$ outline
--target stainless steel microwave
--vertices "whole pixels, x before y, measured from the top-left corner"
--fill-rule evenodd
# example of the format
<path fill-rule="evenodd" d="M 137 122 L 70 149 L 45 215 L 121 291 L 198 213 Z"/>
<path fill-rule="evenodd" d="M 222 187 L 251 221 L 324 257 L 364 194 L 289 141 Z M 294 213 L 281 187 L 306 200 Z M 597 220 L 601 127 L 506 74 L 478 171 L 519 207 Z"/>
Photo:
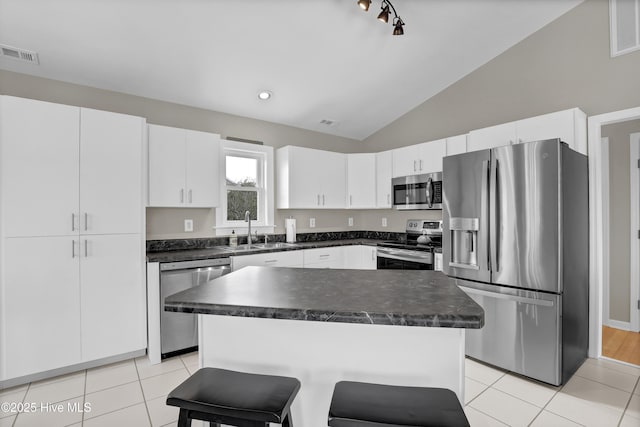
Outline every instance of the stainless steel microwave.
<path fill-rule="evenodd" d="M 441 209 L 442 209 L 442 172 L 431 173 L 392 178 L 393 202 L 394 207 L 399 210 Z"/>

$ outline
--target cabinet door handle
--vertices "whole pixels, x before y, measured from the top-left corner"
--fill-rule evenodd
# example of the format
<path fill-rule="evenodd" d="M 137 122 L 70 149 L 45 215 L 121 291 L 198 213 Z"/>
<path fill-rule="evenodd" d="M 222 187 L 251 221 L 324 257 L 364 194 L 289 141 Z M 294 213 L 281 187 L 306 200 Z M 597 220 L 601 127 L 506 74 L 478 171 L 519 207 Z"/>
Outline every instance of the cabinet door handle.
<path fill-rule="evenodd" d="M 322 198 L 322 204 L 324 207 L 325 203 L 325 196 L 323 193 Z"/>
<path fill-rule="evenodd" d="M 350 206 L 354 205 L 353 204 L 352 199 L 352 195 L 348 196 L 350 197 Z"/>
<path fill-rule="evenodd" d="M 414 173 L 417 169 L 417 163 L 414 159 L 413 166 Z"/>
<path fill-rule="evenodd" d="M 375 261 L 375 250 L 372 250 L 371 253 L 371 257 L 372 261 Z"/>
<path fill-rule="evenodd" d="M 180 203 L 183 203 L 184 201 L 184 189 L 181 189 L 180 192 Z"/>
<path fill-rule="evenodd" d="M 75 258 L 75 240 L 72 240 L 72 259 Z"/>
<path fill-rule="evenodd" d="M 278 261 L 275 259 L 271 260 L 267 260 L 263 261 L 266 263 L 264 264 L 269 263 L 274 263 Z"/>
<path fill-rule="evenodd" d="M 319 258 L 326 258 L 330 256 L 330 254 L 321 254 L 320 253 Z"/>
<path fill-rule="evenodd" d="M 73 213 L 71 214 L 72 222 L 71 220 L 72 225 L 71 230 L 74 231 L 75 231 L 75 213 Z"/>
<path fill-rule="evenodd" d="M 88 257 L 88 239 L 85 239 L 84 242 L 85 258 Z"/>
<path fill-rule="evenodd" d="M 390 194 L 387 194 L 387 204 L 390 204 Z"/>
<path fill-rule="evenodd" d="M 188 195 L 189 199 L 189 203 L 192 203 L 192 189 L 189 189 Z"/>
<path fill-rule="evenodd" d="M 419 170 L 422 171 L 423 169 L 423 160 L 419 160 Z"/>
<path fill-rule="evenodd" d="M 320 206 L 320 196 L 318 193 L 317 198 L 317 205 Z"/>
<path fill-rule="evenodd" d="M 88 229 L 88 214 L 86 211 L 84 214 L 84 230 L 87 231 Z"/>

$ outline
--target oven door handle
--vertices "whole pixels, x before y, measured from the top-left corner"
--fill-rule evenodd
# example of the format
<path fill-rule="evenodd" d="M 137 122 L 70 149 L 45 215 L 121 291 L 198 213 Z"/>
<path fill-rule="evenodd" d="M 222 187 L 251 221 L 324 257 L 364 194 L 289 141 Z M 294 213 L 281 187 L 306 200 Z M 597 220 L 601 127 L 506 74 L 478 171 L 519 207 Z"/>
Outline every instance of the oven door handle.
<path fill-rule="evenodd" d="M 402 261 L 415 262 L 425 264 L 432 264 L 431 257 L 431 253 L 425 253 L 425 255 L 417 255 L 413 253 L 406 251 L 401 251 L 397 250 L 392 253 L 378 248 L 377 253 L 378 258 L 385 258 L 398 260 Z"/>

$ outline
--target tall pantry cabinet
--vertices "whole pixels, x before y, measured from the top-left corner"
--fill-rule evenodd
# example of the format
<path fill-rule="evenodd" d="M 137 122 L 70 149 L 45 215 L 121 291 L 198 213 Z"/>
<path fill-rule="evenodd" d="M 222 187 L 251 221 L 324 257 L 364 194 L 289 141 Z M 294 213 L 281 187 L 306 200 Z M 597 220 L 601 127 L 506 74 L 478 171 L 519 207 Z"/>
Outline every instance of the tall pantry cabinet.
<path fill-rule="evenodd" d="M 139 117 L 7 96 L 1 96 L 0 104 L 0 383 L 75 365 L 142 351 L 146 346 L 143 212 L 143 147 L 145 120 Z"/>

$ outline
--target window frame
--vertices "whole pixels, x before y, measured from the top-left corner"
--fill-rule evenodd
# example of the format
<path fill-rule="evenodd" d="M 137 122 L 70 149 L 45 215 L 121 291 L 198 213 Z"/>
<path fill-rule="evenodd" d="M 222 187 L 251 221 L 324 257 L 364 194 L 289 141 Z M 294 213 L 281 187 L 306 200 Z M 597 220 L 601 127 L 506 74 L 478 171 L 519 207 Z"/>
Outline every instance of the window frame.
<path fill-rule="evenodd" d="M 274 166 L 273 147 L 269 146 L 247 143 L 226 140 L 222 140 L 220 147 L 220 164 L 219 168 L 220 186 L 220 206 L 216 210 L 216 235 L 230 235 L 233 229 L 238 234 L 247 234 L 247 223 L 243 220 L 227 221 L 227 190 L 233 189 L 243 191 L 258 191 L 258 220 L 252 220 L 252 232 L 257 231 L 261 234 L 274 232 Z M 253 158 L 258 160 L 257 187 L 231 187 L 226 184 L 226 156 Z"/>

